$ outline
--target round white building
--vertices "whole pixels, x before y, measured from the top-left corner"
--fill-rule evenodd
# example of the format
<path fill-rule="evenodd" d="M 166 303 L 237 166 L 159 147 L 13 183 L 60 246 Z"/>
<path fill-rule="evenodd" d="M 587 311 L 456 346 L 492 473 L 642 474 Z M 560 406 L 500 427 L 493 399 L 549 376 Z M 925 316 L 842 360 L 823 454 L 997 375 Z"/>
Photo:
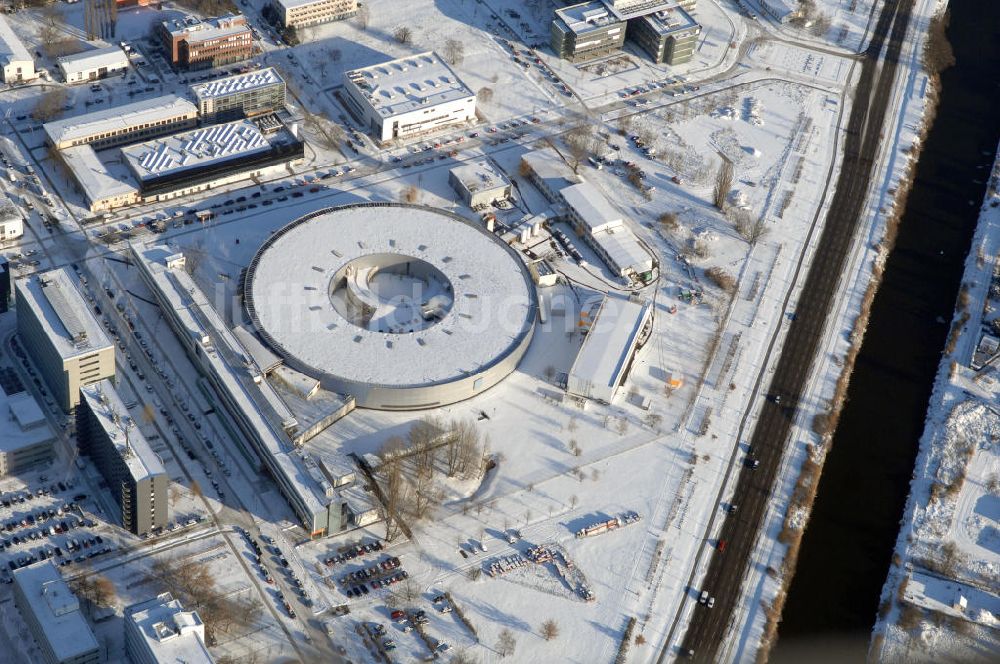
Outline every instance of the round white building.
<path fill-rule="evenodd" d="M 469 398 L 495 385 L 514 370 L 530 344 L 538 305 L 535 289 L 522 261 L 513 249 L 460 216 L 437 209 L 405 204 L 369 203 L 323 209 L 297 219 L 272 235 L 253 257 L 244 281 L 244 306 L 259 335 L 289 366 L 320 381 L 324 389 L 354 395 L 358 407 L 391 410 L 433 408 Z"/>

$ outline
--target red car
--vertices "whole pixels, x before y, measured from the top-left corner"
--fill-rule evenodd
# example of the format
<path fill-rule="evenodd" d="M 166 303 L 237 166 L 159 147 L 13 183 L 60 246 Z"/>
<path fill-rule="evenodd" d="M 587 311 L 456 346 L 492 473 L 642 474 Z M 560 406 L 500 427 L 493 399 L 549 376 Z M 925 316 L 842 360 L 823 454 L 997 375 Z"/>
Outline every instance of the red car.
<path fill-rule="evenodd" d="M 717 544 L 717 549 L 720 553 L 725 552 L 727 545 L 727 541 L 725 540 L 719 540 Z"/>
<path fill-rule="evenodd" d="M 391 619 L 395 621 L 403 620 L 407 617 L 403 610 L 396 610 L 391 612 Z"/>

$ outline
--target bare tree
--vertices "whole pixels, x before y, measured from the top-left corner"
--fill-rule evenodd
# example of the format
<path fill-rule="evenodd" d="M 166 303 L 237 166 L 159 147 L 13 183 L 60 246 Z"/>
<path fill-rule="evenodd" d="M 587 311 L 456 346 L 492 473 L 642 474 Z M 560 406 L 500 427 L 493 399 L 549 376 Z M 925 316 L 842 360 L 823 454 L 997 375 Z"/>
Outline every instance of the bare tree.
<path fill-rule="evenodd" d="M 591 126 L 586 124 L 579 124 L 568 131 L 564 137 L 569 159 L 569 164 L 576 174 L 583 160 L 588 156 L 589 148 L 593 131 Z"/>
<path fill-rule="evenodd" d="M 516 640 L 512 632 L 508 629 L 504 628 L 499 635 L 496 648 L 500 656 L 504 658 L 514 653 L 516 646 Z"/>
<path fill-rule="evenodd" d="M 393 38 L 399 43 L 405 45 L 410 44 L 412 40 L 412 30 L 406 26 L 399 26 L 393 32 Z"/>
<path fill-rule="evenodd" d="M 366 3 L 362 5 L 359 5 L 355 17 L 355 19 L 358 25 L 362 30 L 366 30 L 369 24 L 370 16 L 368 5 Z"/>
<path fill-rule="evenodd" d="M 768 230 L 766 222 L 762 216 L 754 217 L 748 210 L 740 209 L 733 212 L 732 216 L 736 230 L 741 237 L 750 244 L 754 244 L 766 235 Z"/>
<path fill-rule="evenodd" d="M 542 624 L 541 631 L 542 636 L 546 641 L 550 641 L 558 637 L 559 633 L 559 628 L 557 623 L 553 619 L 549 619 Z"/>
<path fill-rule="evenodd" d="M 404 203 L 415 204 L 419 203 L 420 197 L 420 190 L 414 185 L 410 185 L 403 189 L 401 194 L 401 198 Z"/>
<path fill-rule="evenodd" d="M 725 206 L 734 181 L 734 170 L 732 162 L 724 158 L 717 175 L 713 191 L 713 204 L 720 210 L 725 210 Z"/>
<path fill-rule="evenodd" d="M 45 122 L 53 119 L 61 115 L 68 99 L 68 94 L 65 88 L 60 87 L 52 89 L 41 95 L 36 103 L 32 113 L 33 118 L 40 122 Z"/>
<path fill-rule="evenodd" d="M 481 87 L 477 92 L 477 101 L 482 102 L 488 103 L 493 99 L 494 93 L 493 89 L 490 87 Z"/>
<path fill-rule="evenodd" d="M 461 41 L 451 38 L 445 40 L 443 51 L 444 58 L 450 65 L 459 65 L 464 59 L 464 45 Z"/>

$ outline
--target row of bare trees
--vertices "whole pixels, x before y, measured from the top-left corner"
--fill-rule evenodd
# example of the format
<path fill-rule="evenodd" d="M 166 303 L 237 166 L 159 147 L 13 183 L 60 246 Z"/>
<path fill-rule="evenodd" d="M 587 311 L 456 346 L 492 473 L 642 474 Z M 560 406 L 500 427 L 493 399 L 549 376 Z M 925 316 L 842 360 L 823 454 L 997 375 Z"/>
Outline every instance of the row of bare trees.
<path fill-rule="evenodd" d="M 447 423 L 435 417 L 426 417 L 413 424 L 405 438 L 398 435 L 387 440 L 380 451 L 382 462 L 379 471 L 387 540 L 391 541 L 399 535 L 401 529 L 399 521 L 407 516 L 417 519 L 425 518 L 443 501 L 442 493 L 435 485 L 435 476 L 440 472 L 449 477 L 473 477 L 481 473 L 488 443 L 480 435 L 473 422 L 466 420 L 458 420 Z"/>

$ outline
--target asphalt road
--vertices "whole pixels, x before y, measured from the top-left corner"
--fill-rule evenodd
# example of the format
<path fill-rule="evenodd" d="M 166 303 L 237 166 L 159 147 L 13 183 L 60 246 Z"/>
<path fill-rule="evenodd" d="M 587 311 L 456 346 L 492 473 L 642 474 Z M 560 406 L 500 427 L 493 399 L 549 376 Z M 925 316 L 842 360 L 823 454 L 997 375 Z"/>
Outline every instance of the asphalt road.
<path fill-rule="evenodd" d="M 793 318 L 767 392 L 768 396 L 751 437 L 749 456 L 759 461 L 759 466 L 752 470 L 742 458 L 733 501 L 739 506 L 737 513 L 727 516 L 718 539 L 727 541 L 725 553 L 716 548 L 717 540 L 706 541 L 705 546 L 713 547 L 703 584 L 695 589 L 689 582 L 688 595 L 695 602 L 703 589 L 716 599 L 713 608 L 698 604 L 678 651 L 668 638 L 658 660 L 691 652 L 696 661 L 717 661 L 722 640 L 733 619 L 740 592 L 770 500 L 773 486 L 785 451 L 797 403 L 802 394 L 825 329 L 829 312 L 839 290 L 840 278 L 854 240 L 881 143 L 883 127 L 893 89 L 896 71 L 914 0 L 889 0 L 883 7 L 866 54 L 847 127 L 844 158 L 829 212 Z"/>

